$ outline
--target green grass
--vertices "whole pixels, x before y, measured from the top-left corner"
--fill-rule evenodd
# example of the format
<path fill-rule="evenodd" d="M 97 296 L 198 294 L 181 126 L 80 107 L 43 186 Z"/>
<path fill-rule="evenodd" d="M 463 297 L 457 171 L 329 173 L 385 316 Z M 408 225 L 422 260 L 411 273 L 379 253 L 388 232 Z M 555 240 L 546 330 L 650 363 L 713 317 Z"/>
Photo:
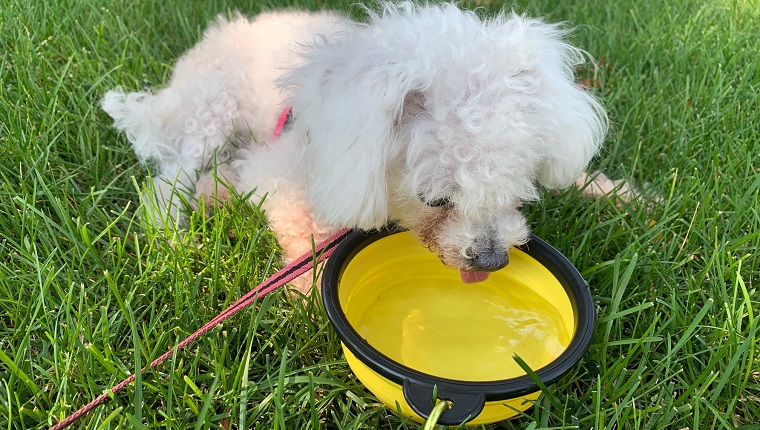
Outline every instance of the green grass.
<path fill-rule="evenodd" d="M 522 418 L 488 427 L 510 429 L 562 428 L 599 429 L 728 429 L 760 423 L 760 292 L 760 172 L 760 5 L 757 0 L 557 2 L 544 0 L 507 5 L 515 9 L 580 26 L 572 37 L 601 63 L 600 70 L 581 72 L 593 81 L 611 116 L 612 130 L 594 166 L 645 185 L 663 200 L 650 210 L 636 204 L 619 207 L 606 200 L 582 200 L 572 190 L 526 208 L 535 231 L 565 253 L 583 271 L 598 304 L 599 321 L 594 342 L 580 367 L 551 387 Z M 238 9 L 248 13 L 279 6 L 350 8 L 351 2 L 220 1 L 216 2 L 162 1 L 5 0 L 0 15 L 0 257 L 0 429 L 35 429 L 54 424 L 194 331 L 277 268 L 277 248 L 258 210 L 238 201 L 210 217 L 193 213 L 188 235 L 180 241 L 142 226 L 138 214 L 140 187 L 147 174 L 97 105 L 105 90 L 117 85 L 136 90 L 165 81 L 176 58 L 197 40 L 206 22 L 217 13 Z M 223 325 L 138 380 L 74 426 L 89 429 L 109 428 L 420 429 L 387 410 L 352 376 L 316 296 L 304 303 L 276 293 Z M 482 0 L 484 14 L 502 7 L 499 2 Z"/>

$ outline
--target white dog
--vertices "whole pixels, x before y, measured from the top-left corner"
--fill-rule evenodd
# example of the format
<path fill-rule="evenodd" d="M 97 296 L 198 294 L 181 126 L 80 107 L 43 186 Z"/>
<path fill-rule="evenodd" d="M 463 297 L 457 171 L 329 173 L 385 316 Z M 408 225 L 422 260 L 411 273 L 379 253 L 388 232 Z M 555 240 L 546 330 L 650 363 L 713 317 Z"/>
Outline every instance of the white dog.
<path fill-rule="evenodd" d="M 520 204 L 539 198 L 539 184 L 550 190 L 573 185 L 605 139 L 607 120 L 602 106 L 574 81 L 573 69 L 585 60 L 582 51 L 562 41 L 565 33 L 560 26 L 508 13 L 484 20 L 451 4 L 422 5 L 385 3 L 379 13 L 369 12 L 369 23 L 355 23 L 336 13 L 266 12 L 250 20 L 239 15 L 231 20 L 220 18 L 205 33 L 202 41 L 179 60 L 168 87 L 155 93 L 110 91 L 102 105 L 128 137 L 141 160 L 155 160 L 160 169 L 151 198 L 159 203 L 151 219 L 164 224 L 178 217 L 178 194 L 188 199 L 213 196 L 218 178 L 240 194 L 266 198 L 263 207 L 288 261 L 310 250 L 313 236 L 317 242 L 339 227 L 379 228 L 392 221 L 410 230 L 423 244 L 436 251 L 444 264 L 461 271 L 464 282 L 478 280 L 508 264 L 507 250 L 528 240 L 528 228 Z M 283 112 L 292 106 L 291 120 L 280 130 Z M 304 292 L 312 286 L 310 279 L 297 286 Z M 219 199 L 228 197 L 227 188 L 219 186 Z"/>

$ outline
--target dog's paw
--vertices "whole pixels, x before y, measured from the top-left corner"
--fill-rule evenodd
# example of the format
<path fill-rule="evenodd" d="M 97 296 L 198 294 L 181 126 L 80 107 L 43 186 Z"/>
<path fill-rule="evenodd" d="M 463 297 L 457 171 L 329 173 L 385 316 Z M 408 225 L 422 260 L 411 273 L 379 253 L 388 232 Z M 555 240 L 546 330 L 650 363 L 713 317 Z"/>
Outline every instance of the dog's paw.
<path fill-rule="evenodd" d="M 202 206 L 211 211 L 216 208 L 231 200 L 235 175 L 227 166 L 219 166 L 215 172 L 207 172 L 203 174 L 195 184 L 195 197 L 194 201 L 197 206 Z"/>

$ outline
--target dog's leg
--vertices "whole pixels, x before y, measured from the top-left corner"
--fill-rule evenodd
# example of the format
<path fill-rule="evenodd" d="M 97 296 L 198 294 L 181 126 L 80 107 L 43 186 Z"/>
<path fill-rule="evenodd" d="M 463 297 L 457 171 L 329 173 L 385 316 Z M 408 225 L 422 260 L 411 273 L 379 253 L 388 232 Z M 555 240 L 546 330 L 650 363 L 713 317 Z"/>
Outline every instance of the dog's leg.
<path fill-rule="evenodd" d="M 280 246 L 283 250 L 283 263 L 287 264 L 312 251 L 314 245 L 318 244 L 330 237 L 337 230 L 322 226 L 316 222 L 310 206 L 301 199 L 293 199 L 293 195 L 281 189 L 264 201 L 264 207 L 270 227 L 274 233 Z M 292 287 L 304 294 L 308 294 L 314 285 L 320 286 L 319 276 L 315 276 L 314 270 L 310 270 L 290 283 Z"/>
<path fill-rule="evenodd" d="M 216 170 L 203 173 L 195 185 L 195 195 L 194 204 L 202 205 L 210 210 L 220 206 L 226 202 L 229 202 L 232 196 L 232 190 L 237 189 L 237 177 L 235 173 L 227 163 L 216 166 Z"/>
<path fill-rule="evenodd" d="M 299 190 L 282 185 L 264 200 L 263 206 L 270 227 L 283 251 L 282 259 L 284 264 L 288 264 L 313 250 L 313 246 L 320 243 L 330 237 L 336 230 L 323 227 L 316 222 L 310 206 L 304 201 L 298 198 L 301 194 Z M 231 199 L 231 190 L 241 190 L 237 175 L 228 163 L 217 166 L 216 172 L 208 172 L 202 175 L 195 185 L 195 201 L 210 211 Z M 319 275 L 315 279 L 314 270 L 310 270 L 289 283 L 291 287 L 303 294 L 308 294 L 315 284 L 319 287 Z"/>

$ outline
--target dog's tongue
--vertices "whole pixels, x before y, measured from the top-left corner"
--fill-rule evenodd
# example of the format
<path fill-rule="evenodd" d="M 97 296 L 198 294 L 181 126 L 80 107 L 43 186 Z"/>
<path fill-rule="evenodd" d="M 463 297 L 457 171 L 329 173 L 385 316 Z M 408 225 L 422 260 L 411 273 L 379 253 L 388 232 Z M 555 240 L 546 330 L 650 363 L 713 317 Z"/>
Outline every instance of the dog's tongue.
<path fill-rule="evenodd" d="M 464 283 L 472 283 L 485 281 L 489 276 L 491 272 L 477 271 L 460 270 L 460 274 L 461 278 Z"/>

